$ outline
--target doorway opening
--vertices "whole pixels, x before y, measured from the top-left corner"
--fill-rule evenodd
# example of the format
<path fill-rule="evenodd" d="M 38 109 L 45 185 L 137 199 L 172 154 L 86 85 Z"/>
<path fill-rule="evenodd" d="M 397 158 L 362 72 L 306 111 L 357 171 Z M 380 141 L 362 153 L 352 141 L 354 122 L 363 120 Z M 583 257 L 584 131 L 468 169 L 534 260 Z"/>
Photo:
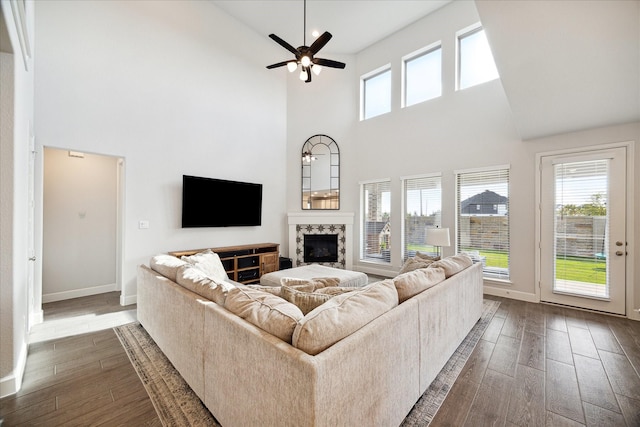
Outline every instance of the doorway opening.
<path fill-rule="evenodd" d="M 42 303 L 51 302 L 122 290 L 121 274 L 122 256 L 121 243 L 123 207 L 122 203 L 124 162 L 122 158 L 63 149 L 45 147 L 43 151 L 42 194 Z"/>

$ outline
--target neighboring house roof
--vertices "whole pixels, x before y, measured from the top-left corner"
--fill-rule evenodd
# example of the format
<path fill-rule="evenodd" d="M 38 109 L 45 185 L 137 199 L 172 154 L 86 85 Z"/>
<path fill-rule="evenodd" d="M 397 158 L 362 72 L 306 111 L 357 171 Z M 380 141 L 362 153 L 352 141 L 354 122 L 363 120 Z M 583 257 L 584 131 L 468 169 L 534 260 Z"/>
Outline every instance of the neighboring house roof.
<path fill-rule="evenodd" d="M 474 195 L 463 201 L 462 200 L 461 207 L 463 211 L 471 205 L 506 205 L 508 202 L 508 198 L 500 195 L 494 192 L 489 190 L 485 190 L 484 192 Z"/>
<path fill-rule="evenodd" d="M 384 228 L 388 223 L 388 221 L 367 221 L 365 224 L 365 232 L 367 235 L 374 234 L 380 234 Z"/>

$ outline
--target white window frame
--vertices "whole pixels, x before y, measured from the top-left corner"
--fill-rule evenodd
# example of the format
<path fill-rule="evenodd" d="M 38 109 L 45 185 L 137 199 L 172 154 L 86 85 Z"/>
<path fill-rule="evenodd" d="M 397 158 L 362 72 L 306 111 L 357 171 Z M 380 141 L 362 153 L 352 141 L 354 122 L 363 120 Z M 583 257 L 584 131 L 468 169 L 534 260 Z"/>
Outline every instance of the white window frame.
<path fill-rule="evenodd" d="M 484 29 L 480 21 L 471 25 L 456 32 L 456 36 L 455 43 L 456 48 L 455 81 L 456 91 L 468 89 L 487 82 L 495 80 L 494 79 L 463 88 L 460 87 L 461 69 L 461 40 L 478 32 L 484 30 Z M 496 79 L 500 79 L 499 74 Z M 495 63 L 495 57 L 494 59 L 494 65 Z"/>
<path fill-rule="evenodd" d="M 390 102 L 389 111 L 369 118 L 365 118 L 365 107 L 366 95 L 365 91 L 366 85 L 366 81 L 373 78 L 378 76 L 386 72 L 392 73 L 391 68 L 391 64 L 389 63 L 363 75 L 360 78 L 360 121 L 368 120 L 382 115 L 387 114 L 392 111 L 392 87 L 389 88 L 390 94 Z M 394 78 L 392 74 L 390 74 L 390 79 Z"/>
<path fill-rule="evenodd" d="M 460 175 L 465 174 L 475 173 L 507 171 L 508 179 L 508 204 L 510 203 L 511 193 L 511 169 L 509 164 L 505 165 L 498 165 L 489 167 L 459 170 L 454 170 L 455 180 L 455 244 L 456 254 L 461 252 L 459 236 L 460 231 L 459 228 L 461 212 L 460 211 L 461 203 L 459 189 L 459 181 Z M 507 253 L 508 259 L 508 265 L 506 270 L 506 274 L 502 273 L 492 273 L 491 268 L 483 267 L 483 275 L 484 279 L 504 283 L 511 283 L 511 273 L 510 268 L 512 251 L 511 244 L 511 217 L 509 208 L 507 206 L 507 216 L 509 220 L 508 237 L 508 249 Z M 479 205 L 475 208 L 479 210 Z"/>
<path fill-rule="evenodd" d="M 366 248 L 364 244 L 365 235 L 366 231 L 365 227 L 366 211 L 365 195 L 364 190 L 365 185 L 370 184 L 389 183 L 390 202 L 389 217 L 391 223 L 391 207 L 393 194 L 392 193 L 392 182 L 391 178 L 382 178 L 380 179 L 376 179 L 359 182 L 360 215 L 359 228 L 360 226 L 359 241 L 359 258 L 360 262 L 371 263 L 376 263 L 386 265 L 390 265 L 392 260 L 386 261 L 382 260 L 376 260 L 366 257 Z"/>
<path fill-rule="evenodd" d="M 434 225 L 441 227 L 442 225 L 442 173 L 433 173 L 431 174 L 426 174 L 407 176 L 401 177 L 401 184 L 402 191 L 401 195 L 402 199 L 402 216 L 403 220 L 401 222 L 401 236 L 402 258 L 403 260 L 407 258 L 406 243 L 406 222 L 407 214 L 406 205 L 407 189 L 406 185 L 408 181 L 418 179 L 440 178 L 440 199 L 441 211 L 440 218 L 436 219 Z"/>
<path fill-rule="evenodd" d="M 438 96 L 430 98 L 429 99 L 412 104 L 410 106 L 416 105 L 442 96 L 442 44 L 440 40 L 413 52 L 402 57 L 402 78 L 401 89 L 402 93 L 401 100 L 401 108 L 407 107 L 407 62 L 409 62 L 420 57 L 428 55 L 437 50 L 441 50 L 441 57 L 440 66 L 441 72 L 440 89 L 440 93 Z"/>

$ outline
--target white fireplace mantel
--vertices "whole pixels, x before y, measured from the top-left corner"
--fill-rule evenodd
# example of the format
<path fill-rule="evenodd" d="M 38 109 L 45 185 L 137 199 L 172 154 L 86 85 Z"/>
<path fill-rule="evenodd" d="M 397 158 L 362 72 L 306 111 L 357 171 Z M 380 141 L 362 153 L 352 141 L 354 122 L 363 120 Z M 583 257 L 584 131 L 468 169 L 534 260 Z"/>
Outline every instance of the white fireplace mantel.
<path fill-rule="evenodd" d="M 353 231 L 354 213 L 350 212 L 295 212 L 287 214 L 289 227 L 288 232 L 289 250 L 294 252 L 297 245 L 296 238 L 297 235 L 296 226 L 303 224 L 332 225 L 345 225 L 345 268 L 351 270 L 353 266 Z M 294 267 L 297 266 L 297 257 L 290 253 L 290 258 L 292 258 L 294 263 Z"/>

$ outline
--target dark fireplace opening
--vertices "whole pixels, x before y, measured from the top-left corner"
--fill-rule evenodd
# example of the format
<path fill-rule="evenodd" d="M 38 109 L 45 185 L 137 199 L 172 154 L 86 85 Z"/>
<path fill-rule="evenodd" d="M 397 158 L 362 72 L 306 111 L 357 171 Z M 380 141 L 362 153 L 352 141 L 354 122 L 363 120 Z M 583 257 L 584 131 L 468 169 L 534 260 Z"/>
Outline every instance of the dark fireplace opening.
<path fill-rule="evenodd" d="M 336 234 L 327 235 L 321 234 L 304 234 L 304 263 L 321 262 L 338 262 L 338 235 Z"/>

